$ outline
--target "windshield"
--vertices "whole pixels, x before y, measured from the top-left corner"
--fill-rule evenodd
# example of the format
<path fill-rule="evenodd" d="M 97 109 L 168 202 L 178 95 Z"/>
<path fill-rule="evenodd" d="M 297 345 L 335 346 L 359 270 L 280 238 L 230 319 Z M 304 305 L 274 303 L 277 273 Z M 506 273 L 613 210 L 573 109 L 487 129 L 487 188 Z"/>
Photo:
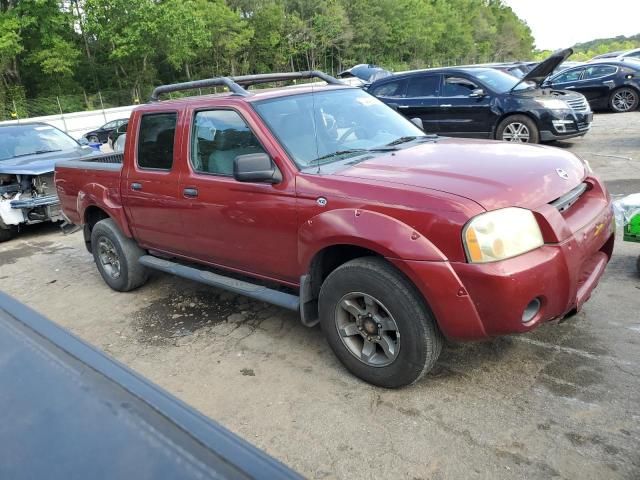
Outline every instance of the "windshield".
<path fill-rule="evenodd" d="M 392 109 L 361 89 L 343 89 L 296 95 L 254 102 L 256 110 L 296 163 L 302 169 L 310 166 L 336 161 L 376 149 L 389 149 L 388 145 L 406 141 L 425 136 L 424 132 Z"/>
<path fill-rule="evenodd" d="M 484 69 L 473 72 L 476 78 L 496 92 L 501 93 L 507 92 L 513 89 L 516 84 L 520 81 L 520 79 L 507 73 L 501 71 L 490 69 Z M 532 88 L 536 86 L 531 82 L 521 82 L 514 90 L 524 90 Z"/>
<path fill-rule="evenodd" d="M 71 149 L 78 147 L 78 143 L 66 134 L 54 127 L 44 124 L 30 124 L 26 125 L 13 125 L 0 127 L 0 161 L 7 160 L 17 157 Z"/>

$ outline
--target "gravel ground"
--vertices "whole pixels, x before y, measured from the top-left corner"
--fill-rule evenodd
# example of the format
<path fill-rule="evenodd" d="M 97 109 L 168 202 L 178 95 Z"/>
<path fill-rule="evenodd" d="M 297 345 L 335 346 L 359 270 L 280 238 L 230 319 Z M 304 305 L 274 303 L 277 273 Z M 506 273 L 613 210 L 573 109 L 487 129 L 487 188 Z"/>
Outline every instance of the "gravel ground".
<path fill-rule="evenodd" d="M 640 279 L 634 268 L 640 245 L 618 242 L 612 262 L 595 294 L 579 315 L 561 324 L 548 324 L 529 334 L 473 344 L 447 344 L 435 369 L 419 384 L 395 392 L 370 386 L 349 375 L 332 355 L 319 330 L 302 328 L 294 314 L 268 305 L 163 274 L 155 274 L 145 287 L 127 294 L 111 292 L 101 280 L 79 233 L 63 237 L 53 225 L 30 228 L 20 237 L 0 246 L 1 288 L 155 382 L 309 478 L 402 478 L 417 479 L 530 478 L 633 479 L 640 477 Z M 626 114 L 597 114 L 592 131 L 584 138 L 555 144 L 584 156 L 607 183 L 613 194 L 640 192 L 640 111 Z"/>

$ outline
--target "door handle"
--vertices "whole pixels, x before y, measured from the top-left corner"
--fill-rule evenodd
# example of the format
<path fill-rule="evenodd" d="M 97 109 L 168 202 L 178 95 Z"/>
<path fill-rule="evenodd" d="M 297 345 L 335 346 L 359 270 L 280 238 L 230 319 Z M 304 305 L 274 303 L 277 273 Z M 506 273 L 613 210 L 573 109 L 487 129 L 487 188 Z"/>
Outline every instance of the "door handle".
<path fill-rule="evenodd" d="M 398 105 L 397 108 L 402 109 L 406 109 L 410 107 L 407 105 Z"/>
<path fill-rule="evenodd" d="M 198 196 L 198 192 L 197 188 L 189 187 L 183 189 L 183 193 L 184 197 L 191 198 L 195 198 Z"/>
<path fill-rule="evenodd" d="M 564 88 L 568 89 L 574 89 L 577 87 L 573 86 L 568 86 Z"/>
<path fill-rule="evenodd" d="M 440 107 L 446 108 L 451 107 L 452 107 L 452 104 L 441 104 Z"/>
<path fill-rule="evenodd" d="M 135 182 L 131 184 L 131 190 L 138 191 L 142 190 L 142 184 L 137 182 Z"/>

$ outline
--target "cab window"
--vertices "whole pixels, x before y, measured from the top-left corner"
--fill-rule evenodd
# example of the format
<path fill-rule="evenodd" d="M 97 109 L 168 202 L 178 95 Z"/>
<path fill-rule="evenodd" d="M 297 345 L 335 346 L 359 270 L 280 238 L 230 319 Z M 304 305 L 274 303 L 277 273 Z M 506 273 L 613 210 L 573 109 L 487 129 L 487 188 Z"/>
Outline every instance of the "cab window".
<path fill-rule="evenodd" d="M 177 113 L 173 112 L 172 113 L 146 114 L 142 116 L 139 129 L 137 159 L 138 166 L 143 169 L 147 169 L 170 170 L 173 163 L 173 155 L 175 131 L 177 118 Z"/>
<path fill-rule="evenodd" d="M 442 97 L 468 97 L 473 91 L 479 87 L 475 83 L 465 78 L 453 76 L 447 76 L 446 75 L 444 85 Z"/>
<path fill-rule="evenodd" d="M 197 111 L 193 124 L 190 159 L 193 169 L 198 172 L 218 175 L 231 176 L 233 172 L 234 161 L 237 156 L 246 154 L 265 153 L 260 143 L 249 127 L 240 115 L 232 110 Z"/>
<path fill-rule="evenodd" d="M 571 82 L 579 80 L 581 75 L 585 68 L 580 68 L 578 69 L 574 69 L 565 71 L 553 78 L 553 83 L 562 83 Z"/>
<path fill-rule="evenodd" d="M 610 75 L 616 73 L 617 69 L 616 67 L 607 65 L 596 65 L 585 68 L 585 72 L 582 79 L 593 79 Z"/>
<path fill-rule="evenodd" d="M 375 96 L 379 97 L 394 98 L 399 98 L 404 96 L 404 92 L 406 84 L 406 81 L 392 81 L 376 87 L 370 92 Z"/>
<path fill-rule="evenodd" d="M 412 98 L 419 97 L 433 97 L 437 96 L 439 84 L 439 76 L 435 75 L 426 76 L 422 75 L 420 76 L 415 76 L 410 78 L 408 82 L 406 97 Z"/>

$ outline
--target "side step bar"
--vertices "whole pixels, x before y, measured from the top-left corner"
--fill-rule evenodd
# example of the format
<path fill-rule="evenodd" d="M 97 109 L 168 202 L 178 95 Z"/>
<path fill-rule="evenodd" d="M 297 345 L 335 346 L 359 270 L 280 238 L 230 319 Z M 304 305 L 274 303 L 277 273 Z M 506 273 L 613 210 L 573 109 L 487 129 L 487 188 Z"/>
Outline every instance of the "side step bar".
<path fill-rule="evenodd" d="M 263 286 L 231 278 L 208 271 L 195 268 L 159 258 L 149 255 L 144 255 L 139 258 L 139 262 L 146 267 L 161 271 L 236 293 L 285 308 L 294 311 L 299 311 L 300 303 L 299 297 Z"/>

